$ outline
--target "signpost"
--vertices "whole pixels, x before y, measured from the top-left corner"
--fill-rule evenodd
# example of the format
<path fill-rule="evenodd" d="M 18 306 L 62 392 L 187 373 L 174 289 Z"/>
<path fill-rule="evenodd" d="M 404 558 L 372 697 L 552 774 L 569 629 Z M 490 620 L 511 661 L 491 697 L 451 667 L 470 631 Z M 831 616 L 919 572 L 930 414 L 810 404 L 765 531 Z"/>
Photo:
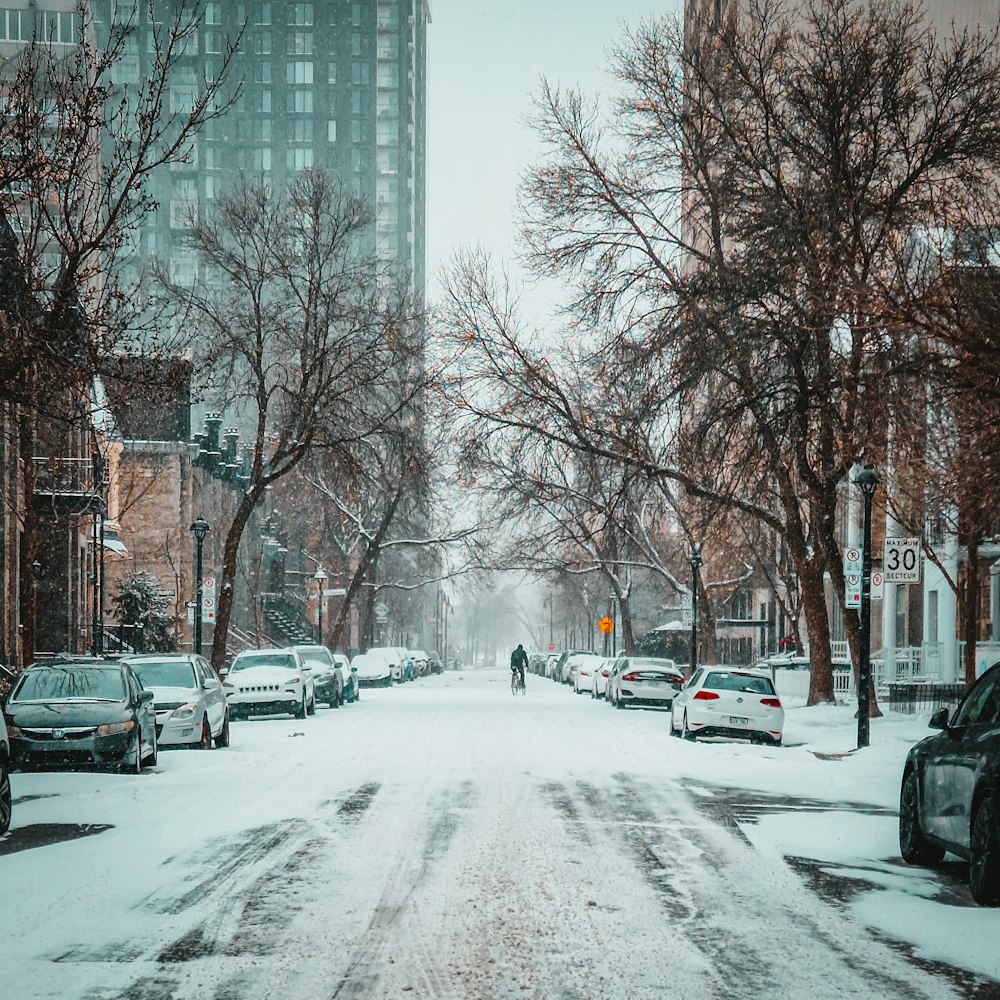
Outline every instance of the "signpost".
<path fill-rule="evenodd" d="M 548 644 L 548 651 L 551 653 L 555 651 L 556 647 L 554 642 L 550 641 Z"/>
<path fill-rule="evenodd" d="M 920 583 L 920 537 L 902 538 L 891 538 L 887 537 L 884 542 L 883 561 L 884 583 Z"/>
<path fill-rule="evenodd" d="M 614 623 L 610 616 L 605 615 L 599 622 L 599 627 L 602 633 L 609 634 L 614 630 Z"/>
<path fill-rule="evenodd" d="M 871 575 L 871 584 L 870 595 L 872 599 L 883 600 L 883 589 L 884 579 L 882 571 L 873 571 Z"/>

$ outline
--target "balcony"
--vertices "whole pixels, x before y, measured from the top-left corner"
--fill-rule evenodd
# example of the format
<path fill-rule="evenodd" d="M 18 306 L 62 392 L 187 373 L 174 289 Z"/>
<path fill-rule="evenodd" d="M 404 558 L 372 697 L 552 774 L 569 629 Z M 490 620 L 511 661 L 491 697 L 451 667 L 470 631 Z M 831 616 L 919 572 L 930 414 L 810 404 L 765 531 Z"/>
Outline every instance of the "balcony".
<path fill-rule="evenodd" d="M 40 510 L 50 510 L 57 514 L 70 514 L 81 515 L 106 512 L 105 494 L 107 485 L 102 476 L 100 463 L 91 458 L 55 458 L 42 456 L 33 458 L 35 479 L 34 494 L 34 506 Z"/>

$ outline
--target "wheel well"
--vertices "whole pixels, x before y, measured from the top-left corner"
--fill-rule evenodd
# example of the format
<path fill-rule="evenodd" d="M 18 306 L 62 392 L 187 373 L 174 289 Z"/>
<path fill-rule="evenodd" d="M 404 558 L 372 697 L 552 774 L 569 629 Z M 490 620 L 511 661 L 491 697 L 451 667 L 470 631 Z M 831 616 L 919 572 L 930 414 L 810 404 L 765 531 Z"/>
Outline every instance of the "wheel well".
<path fill-rule="evenodd" d="M 969 816 L 970 828 L 981 802 L 986 798 L 990 797 L 990 790 L 984 781 L 980 781 L 974 792 L 970 806 Z"/>

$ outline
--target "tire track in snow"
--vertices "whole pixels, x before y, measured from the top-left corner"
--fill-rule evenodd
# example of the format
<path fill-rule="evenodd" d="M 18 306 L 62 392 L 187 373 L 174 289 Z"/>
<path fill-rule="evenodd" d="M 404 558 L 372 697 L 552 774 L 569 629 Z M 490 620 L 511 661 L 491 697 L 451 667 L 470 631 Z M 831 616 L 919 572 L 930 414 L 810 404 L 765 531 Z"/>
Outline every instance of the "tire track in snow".
<path fill-rule="evenodd" d="M 423 997 L 446 997 L 446 976 L 426 949 L 412 939 L 400 939 L 397 926 L 416 892 L 425 880 L 436 862 L 446 855 L 461 822 L 462 814 L 474 804 L 477 794 L 472 783 L 466 780 L 457 790 L 444 790 L 428 801 L 427 808 L 431 818 L 421 838 L 413 838 L 391 867 L 371 920 L 359 945 L 331 996 L 331 1000 L 366 1000 L 377 995 L 375 991 L 386 970 L 396 963 L 390 960 L 390 951 L 397 950 L 407 961 L 398 963 L 409 971 L 408 989 Z"/>

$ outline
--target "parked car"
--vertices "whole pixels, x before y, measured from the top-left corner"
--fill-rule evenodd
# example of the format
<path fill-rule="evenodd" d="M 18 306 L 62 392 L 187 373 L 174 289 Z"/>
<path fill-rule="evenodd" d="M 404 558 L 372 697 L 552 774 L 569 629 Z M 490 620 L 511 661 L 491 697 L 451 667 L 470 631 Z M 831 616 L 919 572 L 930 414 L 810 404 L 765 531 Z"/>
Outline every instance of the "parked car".
<path fill-rule="evenodd" d="M 372 686 L 391 686 L 393 680 L 392 673 L 392 666 L 386 658 L 373 652 L 356 655 L 351 661 L 351 669 L 356 675 L 359 687 Z"/>
<path fill-rule="evenodd" d="M 966 693 L 954 714 L 942 707 L 931 716 L 930 726 L 941 731 L 922 740 L 910 750 L 904 763 L 900 794 L 899 821 L 900 856 L 909 864 L 929 866 L 940 864 L 946 851 L 969 861 L 969 886 L 975 902 L 985 905 L 1000 904 L 1000 663 L 987 670 Z"/>
<path fill-rule="evenodd" d="M 333 662 L 340 668 L 343 680 L 343 688 L 344 700 L 348 703 L 352 703 L 358 700 L 359 696 L 359 692 L 356 672 L 352 672 L 350 660 L 345 654 L 339 653 L 332 653 Z"/>
<path fill-rule="evenodd" d="M 0 711 L 0 836 L 6 833 L 9 828 L 12 817 L 12 792 L 10 780 L 11 759 L 10 746 L 4 715 Z"/>
<path fill-rule="evenodd" d="M 436 651 L 428 651 L 428 665 L 430 674 L 440 674 L 444 672 L 444 664 L 438 652 Z"/>
<path fill-rule="evenodd" d="M 409 657 L 413 660 L 416 678 L 426 676 L 429 672 L 427 652 L 421 650 L 410 650 Z"/>
<path fill-rule="evenodd" d="M 301 719 L 315 711 L 315 696 L 310 672 L 293 647 L 244 650 L 235 657 L 225 677 L 225 687 L 229 701 L 231 719 L 245 719 L 252 715 L 287 713 Z"/>
<path fill-rule="evenodd" d="M 602 658 L 600 666 L 593 672 L 591 694 L 594 699 L 604 699 L 607 695 L 608 678 L 616 660 L 612 657 Z"/>
<path fill-rule="evenodd" d="M 684 683 L 683 673 L 672 660 L 663 658 L 624 656 L 617 660 L 609 673 L 608 684 L 608 699 L 616 708 L 623 709 L 631 705 L 639 705 L 670 708 Z"/>
<path fill-rule="evenodd" d="M 576 694 L 585 693 L 592 694 L 593 686 L 593 677 L 604 661 L 604 657 L 594 654 L 580 654 L 570 659 L 572 682 Z"/>
<path fill-rule="evenodd" d="M 549 678 L 553 677 L 553 673 L 559 658 L 558 654 L 552 653 L 547 656 L 539 672 L 541 676 L 549 677 Z"/>
<path fill-rule="evenodd" d="M 122 658 L 133 670 L 146 690 L 153 692 L 158 746 L 196 745 L 203 749 L 228 746 L 230 742 L 229 709 L 225 689 L 209 663 L 199 655 L 182 654 L 165 654 L 132 655 Z"/>
<path fill-rule="evenodd" d="M 570 657 L 578 654 L 591 652 L 588 650 L 583 650 L 569 649 L 562 652 L 552 666 L 552 673 L 547 675 L 557 682 L 569 683 L 569 669 L 566 664 Z"/>
<path fill-rule="evenodd" d="M 381 657 L 387 661 L 391 671 L 391 681 L 400 684 L 411 677 L 406 676 L 408 672 L 412 673 L 412 664 L 407 672 L 407 663 L 408 659 L 405 654 L 406 651 L 395 647 L 372 647 L 366 652 L 370 655 Z"/>
<path fill-rule="evenodd" d="M 99 658 L 59 658 L 33 664 L 18 677 L 6 703 L 11 760 L 15 768 L 88 764 L 115 764 L 128 773 L 139 773 L 142 767 L 157 764 L 156 725 L 152 692 L 144 689 L 129 664 Z"/>
<path fill-rule="evenodd" d="M 671 719 L 672 734 L 689 740 L 701 736 L 728 736 L 748 739 L 752 742 L 768 742 L 779 746 L 782 739 L 784 712 L 768 672 L 747 668 L 702 666 L 697 669 L 673 703 Z"/>
<path fill-rule="evenodd" d="M 332 708 L 337 708 L 345 703 L 343 670 L 326 647 L 321 645 L 298 645 L 293 647 L 310 671 L 313 683 L 313 697 L 316 702 L 326 703 Z"/>

